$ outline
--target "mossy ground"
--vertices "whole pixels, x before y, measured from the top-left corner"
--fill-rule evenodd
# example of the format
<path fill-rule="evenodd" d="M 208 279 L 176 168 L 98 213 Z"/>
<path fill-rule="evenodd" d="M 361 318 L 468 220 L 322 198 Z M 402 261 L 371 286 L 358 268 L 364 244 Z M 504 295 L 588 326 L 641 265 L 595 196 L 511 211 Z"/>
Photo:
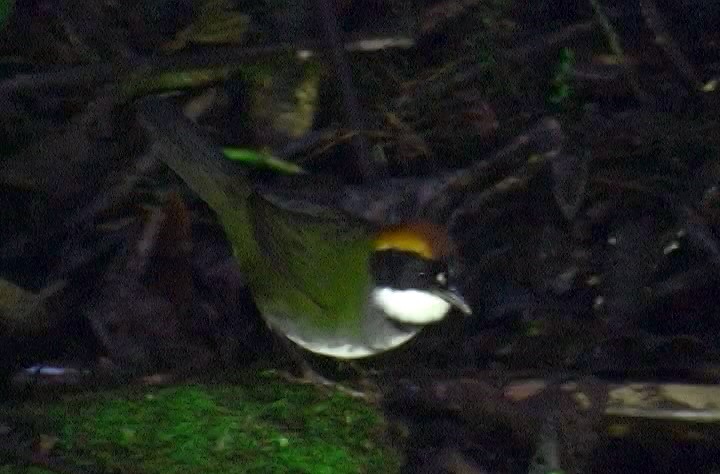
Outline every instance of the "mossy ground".
<path fill-rule="evenodd" d="M 263 376 L 243 385 L 192 385 L 172 387 L 119 390 L 76 396 L 50 404 L 30 403 L 21 409 L 38 420 L 38 433 L 55 435 L 59 440 L 52 452 L 76 467 L 86 466 L 112 473 L 166 474 L 194 472 L 211 473 L 292 473 L 332 474 L 357 473 L 391 473 L 399 471 L 399 458 L 383 440 L 383 420 L 375 408 L 341 393 L 321 391 L 314 387 L 286 383 L 273 376 Z M 24 470 L 8 465 L 0 465 L 0 474 L 21 472 L 32 474 L 43 472 L 34 468 Z"/>

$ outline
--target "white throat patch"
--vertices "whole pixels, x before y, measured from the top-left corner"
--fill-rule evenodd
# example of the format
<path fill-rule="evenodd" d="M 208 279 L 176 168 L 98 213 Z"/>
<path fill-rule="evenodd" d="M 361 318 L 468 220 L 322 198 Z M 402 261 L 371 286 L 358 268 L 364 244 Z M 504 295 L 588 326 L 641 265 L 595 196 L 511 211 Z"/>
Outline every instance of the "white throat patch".
<path fill-rule="evenodd" d="M 440 297 L 429 292 L 413 289 L 400 290 L 387 287 L 378 287 L 372 291 L 372 300 L 374 304 L 385 312 L 388 317 L 402 323 L 421 325 L 441 321 L 447 314 L 451 307 L 450 303 Z"/>

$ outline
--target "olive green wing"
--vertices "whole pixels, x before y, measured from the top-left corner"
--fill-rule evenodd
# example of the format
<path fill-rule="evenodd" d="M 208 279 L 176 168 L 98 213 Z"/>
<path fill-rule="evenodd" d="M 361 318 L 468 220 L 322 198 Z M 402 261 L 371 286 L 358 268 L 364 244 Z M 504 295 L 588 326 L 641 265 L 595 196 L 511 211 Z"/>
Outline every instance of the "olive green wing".
<path fill-rule="evenodd" d="M 260 251 L 275 275 L 305 297 L 307 305 L 313 306 L 304 310 L 307 316 L 323 320 L 316 322 L 323 325 L 346 325 L 360 314 L 366 301 L 370 279 L 368 261 L 371 252 L 370 229 L 366 223 L 327 207 L 308 204 L 273 202 L 267 197 L 255 194 L 250 199 L 250 213 L 253 218 L 253 227 Z"/>

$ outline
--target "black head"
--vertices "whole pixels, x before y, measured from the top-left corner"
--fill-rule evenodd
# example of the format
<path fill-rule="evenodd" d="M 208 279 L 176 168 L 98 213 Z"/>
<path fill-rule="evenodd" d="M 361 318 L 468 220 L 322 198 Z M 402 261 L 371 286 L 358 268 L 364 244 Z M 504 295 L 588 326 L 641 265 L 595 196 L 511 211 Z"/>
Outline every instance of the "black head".
<path fill-rule="evenodd" d="M 414 252 L 395 250 L 375 251 L 371 257 L 370 270 L 376 285 L 401 290 L 410 289 L 448 291 L 448 266 L 445 261 L 427 259 Z"/>
<path fill-rule="evenodd" d="M 370 272 L 374 279 L 373 302 L 384 311 L 387 316 L 400 322 L 414 324 L 426 324 L 438 321 L 444 318 L 453 306 L 466 314 L 471 314 L 471 309 L 457 291 L 452 287 L 447 263 L 443 260 L 429 259 L 415 252 L 388 249 L 374 252 L 370 262 Z"/>

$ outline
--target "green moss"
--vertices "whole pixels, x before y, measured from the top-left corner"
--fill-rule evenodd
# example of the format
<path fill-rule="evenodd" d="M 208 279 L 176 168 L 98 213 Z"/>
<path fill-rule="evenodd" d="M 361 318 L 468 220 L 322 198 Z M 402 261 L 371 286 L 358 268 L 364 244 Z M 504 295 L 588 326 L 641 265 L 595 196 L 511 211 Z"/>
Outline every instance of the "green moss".
<path fill-rule="evenodd" d="M 263 377 L 243 386 L 213 385 L 196 385 L 167 388 L 149 388 L 143 391 L 115 391 L 72 398 L 44 407 L 46 417 L 44 423 L 60 438 L 55 452 L 74 465 L 99 467 L 103 472 L 164 473 L 198 472 L 209 473 L 387 473 L 398 472 L 399 459 L 382 441 L 383 420 L 373 407 L 342 394 L 321 392 L 313 387 L 282 383 L 274 378 Z"/>

